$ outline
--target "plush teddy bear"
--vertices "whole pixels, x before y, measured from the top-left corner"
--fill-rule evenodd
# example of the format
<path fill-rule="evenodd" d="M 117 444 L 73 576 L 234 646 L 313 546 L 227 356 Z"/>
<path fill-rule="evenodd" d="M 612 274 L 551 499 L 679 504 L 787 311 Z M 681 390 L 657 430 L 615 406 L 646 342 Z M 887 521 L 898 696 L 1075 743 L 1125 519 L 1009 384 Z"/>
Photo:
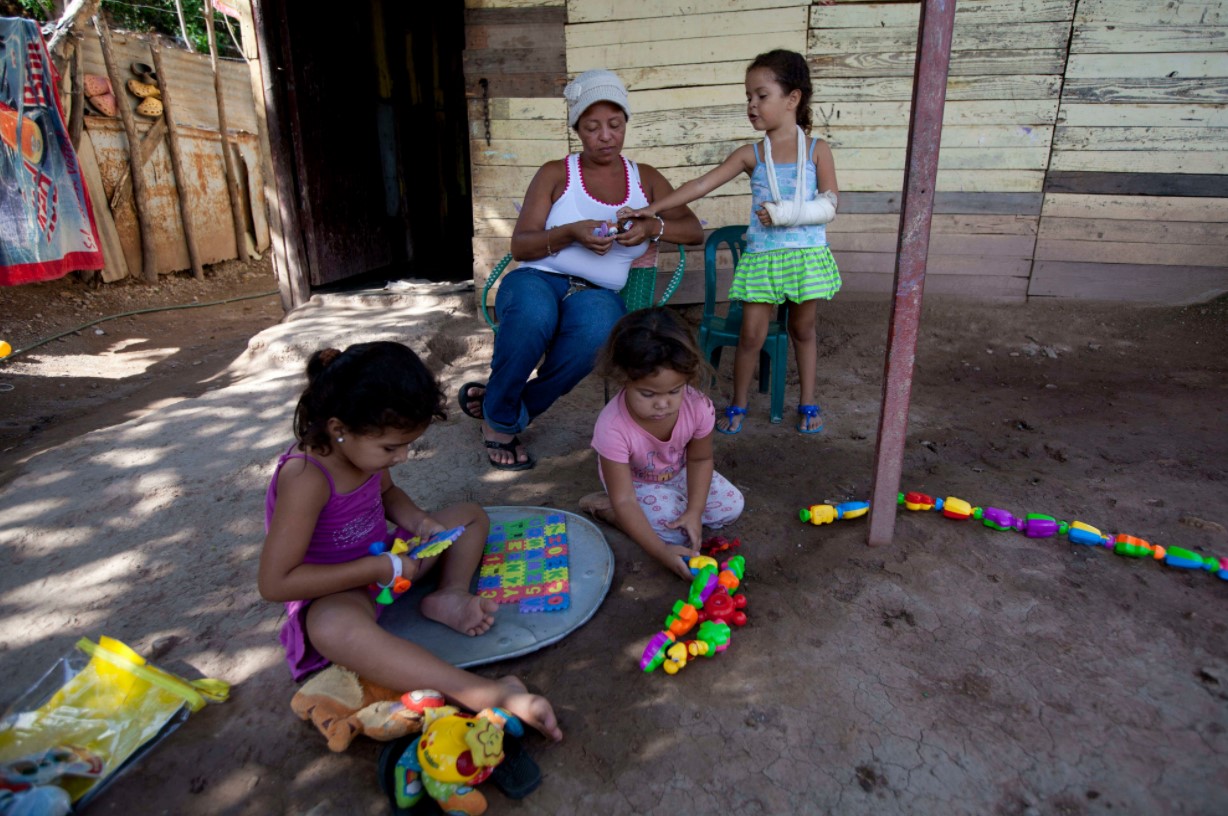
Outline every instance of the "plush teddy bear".
<path fill-rule="evenodd" d="M 290 708 L 302 719 L 311 721 L 327 739 L 330 750 L 337 752 L 344 751 L 359 733 L 379 741 L 389 741 L 421 730 L 423 706 L 427 704 L 441 706 L 446 702 L 438 691 L 418 691 L 401 694 L 358 677 L 354 672 L 336 665 L 331 665 L 308 680 L 293 697 Z"/>

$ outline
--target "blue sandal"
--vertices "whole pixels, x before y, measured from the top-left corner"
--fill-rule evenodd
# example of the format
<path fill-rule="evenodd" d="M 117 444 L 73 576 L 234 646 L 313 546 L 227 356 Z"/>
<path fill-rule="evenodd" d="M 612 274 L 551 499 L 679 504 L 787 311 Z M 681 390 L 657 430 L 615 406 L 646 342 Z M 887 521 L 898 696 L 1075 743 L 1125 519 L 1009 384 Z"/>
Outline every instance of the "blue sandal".
<path fill-rule="evenodd" d="M 732 428 L 733 422 L 736 417 L 745 416 L 747 412 L 745 408 L 731 404 L 725 408 L 723 412 L 726 419 L 728 427 Z M 739 421 L 737 425 L 736 429 L 722 429 L 718 426 L 714 429 L 725 435 L 737 435 L 742 429 L 744 421 Z"/>
<path fill-rule="evenodd" d="M 797 413 L 802 417 L 795 429 L 802 434 L 816 434 L 824 431 L 824 425 L 821 415 L 821 408 L 817 405 L 805 405 L 799 404 L 797 408 Z M 818 420 L 818 427 L 807 427 L 812 420 Z"/>

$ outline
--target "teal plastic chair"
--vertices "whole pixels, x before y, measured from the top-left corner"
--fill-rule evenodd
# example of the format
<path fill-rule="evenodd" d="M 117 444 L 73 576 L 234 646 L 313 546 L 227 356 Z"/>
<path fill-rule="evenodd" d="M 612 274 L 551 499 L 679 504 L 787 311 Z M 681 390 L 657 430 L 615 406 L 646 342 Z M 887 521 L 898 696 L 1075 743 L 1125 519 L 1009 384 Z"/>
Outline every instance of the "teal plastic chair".
<path fill-rule="evenodd" d="M 684 246 L 678 245 L 679 261 L 660 299 L 654 304 L 653 299 L 655 292 L 658 271 L 658 267 L 631 268 L 625 287 L 619 293 L 629 311 L 665 305 L 680 285 L 685 269 L 686 258 Z M 490 291 L 495 283 L 513 261 L 513 256 L 509 252 L 496 265 L 483 288 L 480 299 L 480 305 L 483 317 L 492 330 L 497 332 L 497 324 L 491 314 L 488 305 Z"/>
<path fill-rule="evenodd" d="M 741 301 L 731 301 L 726 316 L 716 315 L 715 308 L 717 290 L 716 257 L 719 246 L 723 243 L 728 245 L 735 267 L 746 246 L 746 224 L 716 228 L 705 241 L 705 282 L 703 315 L 699 330 L 699 341 L 702 352 L 715 369 L 718 365 L 723 346 L 737 346 L 743 314 Z M 759 357 L 759 393 L 770 393 L 770 422 L 782 423 L 788 348 L 787 303 L 780 306 L 775 320 L 769 323 L 768 332 Z"/>

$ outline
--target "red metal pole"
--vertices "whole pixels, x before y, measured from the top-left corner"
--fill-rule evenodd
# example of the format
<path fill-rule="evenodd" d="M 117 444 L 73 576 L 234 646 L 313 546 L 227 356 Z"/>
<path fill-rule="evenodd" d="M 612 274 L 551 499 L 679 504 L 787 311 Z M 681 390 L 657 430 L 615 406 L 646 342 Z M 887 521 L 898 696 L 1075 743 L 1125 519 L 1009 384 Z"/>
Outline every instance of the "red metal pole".
<path fill-rule="evenodd" d="M 895 293 L 888 336 L 869 525 L 868 544 L 872 546 L 889 543 L 893 537 L 907 428 L 907 421 L 925 274 L 954 19 L 955 0 L 924 0 L 921 6 L 918 45 L 916 59 L 895 274 Z"/>

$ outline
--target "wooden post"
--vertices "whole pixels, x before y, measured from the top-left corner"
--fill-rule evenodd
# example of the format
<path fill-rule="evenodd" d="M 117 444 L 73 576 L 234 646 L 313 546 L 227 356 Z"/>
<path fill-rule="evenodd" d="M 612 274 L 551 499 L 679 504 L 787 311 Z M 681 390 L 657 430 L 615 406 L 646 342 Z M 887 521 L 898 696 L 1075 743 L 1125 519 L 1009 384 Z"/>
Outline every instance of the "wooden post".
<path fill-rule="evenodd" d="M 156 42 L 151 42 L 150 47 L 154 68 L 158 76 L 161 91 L 163 108 L 163 117 L 166 123 L 170 156 L 176 188 L 184 236 L 193 275 L 197 280 L 204 280 L 204 274 L 195 237 L 192 215 L 191 198 L 188 188 L 188 178 L 182 166 L 181 152 L 176 125 L 174 120 L 169 77 L 163 66 L 160 49 Z"/>
<path fill-rule="evenodd" d="M 218 68 L 218 60 L 213 18 L 213 10 L 211 0 L 204 0 L 203 6 L 214 81 L 219 127 L 225 172 L 231 207 L 232 220 L 234 226 L 237 258 L 245 261 L 248 257 L 246 246 L 246 228 L 243 210 L 243 200 L 240 193 L 230 145 L 221 78 Z"/>
<path fill-rule="evenodd" d="M 75 44 L 72 60 L 72 88 L 68 126 L 70 140 L 75 150 L 79 149 L 81 141 L 81 135 L 84 119 L 83 65 L 84 61 L 83 44 L 83 37 L 77 33 L 73 38 Z"/>
<path fill-rule="evenodd" d="M 67 64 L 65 53 L 70 44 L 69 38 L 79 34 L 84 29 L 86 22 L 95 16 L 102 0 L 72 0 L 54 25 L 51 34 L 46 40 L 46 46 L 54 65 L 62 77 L 66 74 Z"/>
<path fill-rule="evenodd" d="M 924 0 L 921 6 L 918 45 L 915 67 L 895 273 L 895 292 L 889 328 L 867 543 L 872 546 L 889 543 L 893 537 L 906 437 L 908 413 L 925 275 L 954 20 L 955 0 Z"/>
<path fill-rule="evenodd" d="M 110 33 L 104 21 L 95 15 L 93 21 L 100 38 L 102 54 L 109 78 L 117 100 L 117 106 L 127 139 L 136 214 L 142 247 L 142 279 L 148 283 L 155 283 L 158 278 L 155 249 L 151 227 L 148 221 L 150 214 L 149 194 L 145 182 L 140 153 L 140 142 L 137 137 L 137 130 L 130 104 L 124 91 L 125 87 L 114 61 Z"/>
<path fill-rule="evenodd" d="M 283 77 L 294 77 L 294 67 L 288 44 L 288 37 L 283 0 L 252 0 L 254 38 L 259 48 L 259 58 L 256 62 L 260 72 L 257 112 L 265 124 L 269 149 L 269 159 L 272 170 L 265 174 L 266 199 L 269 203 L 271 248 L 283 307 L 287 311 L 308 301 L 311 295 L 307 255 L 298 206 L 298 190 L 294 181 L 297 171 L 292 152 L 292 139 L 287 116 L 283 116 L 282 107 L 285 103 Z"/>

